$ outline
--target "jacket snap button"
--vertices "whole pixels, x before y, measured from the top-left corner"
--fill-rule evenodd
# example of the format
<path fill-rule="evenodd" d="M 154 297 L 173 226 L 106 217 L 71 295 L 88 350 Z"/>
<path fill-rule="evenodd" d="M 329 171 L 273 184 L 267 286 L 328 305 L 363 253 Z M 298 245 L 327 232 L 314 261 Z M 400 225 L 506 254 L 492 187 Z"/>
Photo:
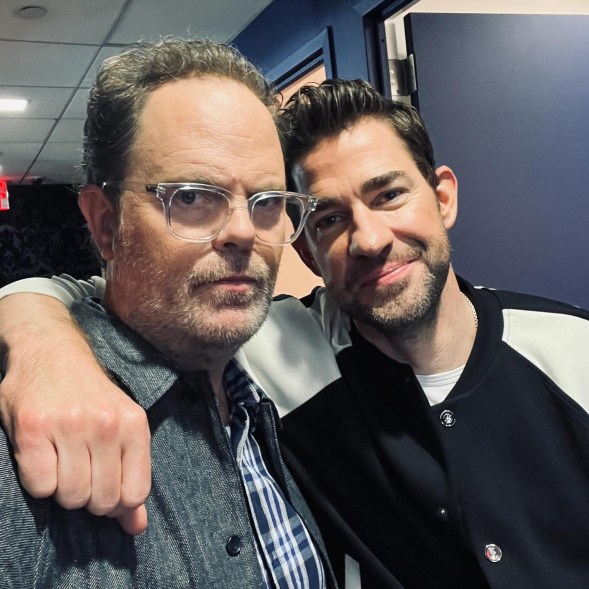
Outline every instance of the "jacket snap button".
<path fill-rule="evenodd" d="M 449 515 L 447 509 L 443 507 L 441 507 L 437 509 L 437 514 L 440 519 L 445 521 L 446 520 L 448 519 Z"/>
<path fill-rule="evenodd" d="M 445 410 L 440 414 L 439 418 L 442 425 L 449 428 L 455 425 L 456 421 L 454 414 L 451 410 Z"/>
<path fill-rule="evenodd" d="M 237 556 L 240 554 L 242 546 L 243 545 L 240 536 L 236 535 L 231 535 L 227 541 L 226 548 L 227 553 L 231 556 Z"/>
<path fill-rule="evenodd" d="M 500 561 L 502 557 L 502 551 L 498 545 L 494 544 L 488 544 L 485 548 L 485 555 L 487 559 L 491 562 L 495 563 Z"/>

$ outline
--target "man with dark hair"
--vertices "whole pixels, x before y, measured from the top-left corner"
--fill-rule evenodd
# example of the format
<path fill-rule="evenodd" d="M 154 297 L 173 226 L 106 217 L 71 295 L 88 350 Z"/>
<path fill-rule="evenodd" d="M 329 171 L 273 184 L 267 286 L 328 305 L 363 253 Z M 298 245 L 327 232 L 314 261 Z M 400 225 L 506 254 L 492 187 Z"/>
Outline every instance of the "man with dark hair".
<path fill-rule="evenodd" d="M 273 119 L 274 95 L 262 76 L 236 51 L 224 45 L 201 41 L 166 40 L 154 45 L 140 45 L 104 62 L 90 94 L 84 140 L 86 181 L 78 201 L 107 272 L 103 298 L 76 302 L 71 311 L 109 377 L 144 409 L 151 435 L 153 479 L 146 504 L 150 525 L 143 535 L 127 535 L 115 520 L 93 516 L 111 511 L 103 499 L 94 498 L 88 509 L 66 510 L 51 499 L 35 498 L 18 485 L 13 454 L 3 429 L 0 434 L 0 585 L 4 588 L 47 587 L 270 588 L 335 588 L 315 524 L 281 458 L 276 435 L 274 405 L 248 375 L 235 353 L 259 329 L 267 314 L 283 245 L 297 238 L 314 199 L 286 191 L 281 147 Z M 108 442 L 89 455 L 88 472 L 78 471 L 80 478 L 125 480 L 124 458 L 104 469 L 98 454 L 109 451 Z M 89 497 L 82 486 L 65 499 L 66 507 L 83 507 Z M 57 470 L 61 477 L 71 456 L 57 451 Z M 288 207 L 296 209 L 301 223 L 293 227 L 286 216 Z M 134 443 L 149 447 L 147 431 Z M 135 532 L 145 524 L 123 521 Z"/>
<path fill-rule="evenodd" d="M 278 120 L 292 188 L 317 196 L 319 202 L 295 245 L 303 260 L 326 281 L 324 286 L 301 301 L 289 297 L 275 301 L 261 330 L 243 347 L 251 375 L 273 396 L 282 418 L 281 448 L 321 526 L 338 576 L 349 587 L 474 587 L 583 588 L 589 577 L 589 562 L 584 551 L 589 539 L 589 519 L 580 516 L 589 490 L 589 425 L 587 387 L 589 368 L 583 358 L 589 336 L 589 312 L 538 297 L 474 287 L 453 273 L 447 232 L 457 216 L 457 181 L 450 167 L 435 165 L 431 144 L 419 115 L 411 108 L 385 99 L 365 83 L 334 80 L 301 89 L 290 101 Z M 64 402 L 61 391 L 33 391 L 29 384 L 16 401 L 16 383 L 25 378 L 26 368 L 18 355 L 9 396 L 18 407 L 9 413 L 15 420 L 30 407 L 45 415 L 44 405 L 70 408 L 87 401 L 87 390 Z M 40 288 L 75 292 L 81 287 L 62 278 Z M 2 301 L 18 312 L 16 295 Z M 89 444 L 87 436 L 70 435 L 69 439 Z M 2 333 L 10 327 L 3 319 Z M 50 429 L 64 432 L 52 422 Z"/>

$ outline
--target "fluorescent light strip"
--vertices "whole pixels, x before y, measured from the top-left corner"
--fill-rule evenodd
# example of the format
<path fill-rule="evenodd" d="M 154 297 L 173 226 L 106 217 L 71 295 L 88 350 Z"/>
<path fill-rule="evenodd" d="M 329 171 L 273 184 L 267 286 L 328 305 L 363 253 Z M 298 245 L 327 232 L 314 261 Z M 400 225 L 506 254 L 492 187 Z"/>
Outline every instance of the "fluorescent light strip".
<path fill-rule="evenodd" d="M 4 99 L 0 98 L 0 112 L 22 112 L 26 109 L 28 104 L 28 100 L 22 99 Z"/>

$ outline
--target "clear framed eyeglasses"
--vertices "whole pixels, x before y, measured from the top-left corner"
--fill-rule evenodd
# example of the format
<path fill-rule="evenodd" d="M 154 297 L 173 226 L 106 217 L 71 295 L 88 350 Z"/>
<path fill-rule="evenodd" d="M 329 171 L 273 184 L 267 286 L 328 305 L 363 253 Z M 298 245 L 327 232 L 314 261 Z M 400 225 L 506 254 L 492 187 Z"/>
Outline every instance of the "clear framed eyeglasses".
<path fill-rule="evenodd" d="M 300 234 L 309 215 L 317 207 L 317 199 L 311 196 L 287 191 L 266 191 L 255 194 L 248 198 L 246 205 L 232 206 L 233 193 L 222 188 L 210 185 L 197 183 L 175 183 L 141 184 L 133 182 L 106 182 L 102 184 L 103 190 L 119 187 L 136 192 L 148 192 L 161 201 L 168 229 L 176 238 L 190 242 L 203 243 L 213 240 L 222 232 L 234 209 L 247 208 L 258 239 L 263 242 L 274 245 L 286 245 L 292 243 Z"/>

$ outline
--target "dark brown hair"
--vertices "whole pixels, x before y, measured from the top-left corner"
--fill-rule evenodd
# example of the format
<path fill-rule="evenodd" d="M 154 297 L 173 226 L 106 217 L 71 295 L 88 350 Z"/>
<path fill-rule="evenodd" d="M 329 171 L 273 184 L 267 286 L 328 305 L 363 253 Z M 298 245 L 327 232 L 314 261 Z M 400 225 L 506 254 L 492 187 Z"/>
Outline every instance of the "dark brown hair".
<path fill-rule="evenodd" d="M 437 182 L 433 147 L 424 123 L 416 109 L 401 102 L 387 99 L 380 94 L 369 84 L 362 80 L 350 80 L 330 79 L 318 85 L 308 85 L 303 87 L 289 99 L 284 108 L 279 112 L 278 125 L 283 146 L 289 183 L 293 185 L 291 172 L 293 165 L 309 152 L 323 139 L 337 134 L 351 127 L 362 118 L 371 117 L 387 121 L 407 147 L 419 170 L 428 183 L 435 189 Z"/>

